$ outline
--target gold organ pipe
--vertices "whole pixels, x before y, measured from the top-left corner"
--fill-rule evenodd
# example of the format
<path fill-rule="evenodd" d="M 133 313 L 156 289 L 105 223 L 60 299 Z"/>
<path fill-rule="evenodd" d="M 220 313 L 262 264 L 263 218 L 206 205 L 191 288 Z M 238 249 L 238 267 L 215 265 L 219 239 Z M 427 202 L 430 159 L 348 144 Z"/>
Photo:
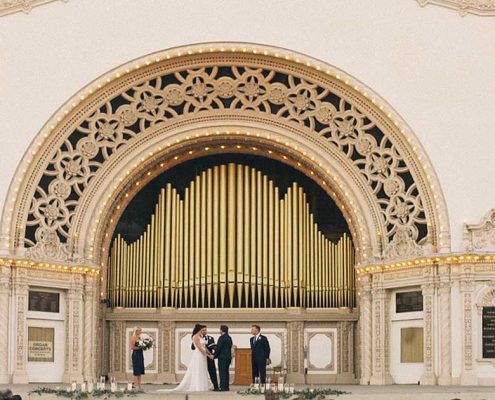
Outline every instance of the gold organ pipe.
<path fill-rule="evenodd" d="M 213 280 L 213 196 L 212 192 L 213 188 L 213 173 L 211 169 L 208 169 L 206 174 L 207 186 L 207 191 L 206 195 L 207 201 L 206 230 L 207 234 L 206 255 L 206 285 L 207 283 L 206 291 L 207 301 L 206 306 L 209 307 L 211 303 L 212 296 Z"/>
<path fill-rule="evenodd" d="M 273 246 L 274 250 L 274 261 L 273 259 L 274 267 L 273 283 L 274 287 L 274 302 L 271 306 L 279 307 L 280 276 L 280 205 L 281 201 L 279 201 L 279 189 L 275 186 L 274 193 L 274 238 L 273 236 L 274 244 Z"/>
<path fill-rule="evenodd" d="M 162 189 L 162 195 L 165 194 L 165 200 L 162 204 L 162 229 L 161 227 L 162 234 L 160 242 L 160 246 L 164 249 L 163 258 L 163 269 L 160 273 L 159 284 L 159 300 L 158 307 L 169 307 L 168 298 L 170 294 L 171 283 L 170 276 L 171 270 L 172 248 L 174 240 L 171 234 L 171 227 L 173 223 L 172 212 L 171 184 L 167 184 L 164 192 Z"/>
<path fill-rule="evenodd" d="M 219 232 L 220 236 L 219 239 L 219 262 L 220 274 L 219 278 L 220 286 L 220 307 L 224 307 L 224 302 L 226 290 L 227 261 L 226 247 L 227 223 L 227 199 L 226 195 L 227 177 L 227 169 L 225 165 L 220 165 L 220 205 L 218 210 L 220 219 Z"/>
<path fill-rule="evenodd" d="M 227 276 L 229 299 L 229 304 L 232 308 L 234 304 L 234 292 L 236 288 L 236 272 L 235 268 L 236 260 L 236 250 L 238 247 L 236 231 L 236 178 L 236 165 L 232 163 L 228 163 L 227 190 L 227 229 L 227 240 L 226 244 L 227 250 Z"/>
<path fill-rule="evenodd" d="M 195 242 L 195 198 L 195 183 L 196 182 L 192 181 L 189 187 L 189 218 L 188 231 L 189 241 L 188 246 L 185 247 L 185 251 L 189 253 L 189 275 L 187 284 L 188 289 L 186 293 L 186 296 L 188 300 L 188 306 L 193 307 L 194 286 L 195 272 L 195 254 L 194 256 L 195 245 L 194 240 Z"/>
<path fill-rule="evenodd" d="M 262 301 L 262 285 L 263 263 L 262 244 L 263 240 L 262 221 L 262 195 L 263 197 L 262 188 L 262 175 L 259 170 L 256 175 L 256 233 L 257 237 L 256 246 L 256 253 L 257 257 L 256 264 L 256 292 L 258 303 L 258 307 L 261 307 Z"/>
<path fill-rule="evenodd" d="M 200 213 L 201 217 L 200 226 L 201 224 L 201 239 L 200 252 L 201 256 L 200 263 L 200 274 L 201 298 L 198 306 L 205 306 L 204 301 L 206 294 L 206 273 L 207 263 L 206 259 L 207 253 L 207 230 L 206 217 L 207 213 L 206 210 L 207 200 L 206 196 L 207 180 L 207 176 L 206 172 L 202 172 L 201 177 L 201 199 L 200 203 L 201 211 Z"/>
<path fill-rule="evenodd" d="M 251 208 L 250 213 L 250 234 L 251 238 L 250 245 L 250 285 L 251 303 L 251 307 L 255 307 L 256 285 L 256 264 L 257 260 L 256 251 L 256 197 L 256 172 L 253 170 L 251 170 L 250 199 Z"/>
<path fill-rule="evenodd" d="M 286 206 L 286 196 L 280 201 L 280 237 L 279 242 L 281 246 L 280 257 L 279 273 L 278 292 L 277 296 L 280 300 L 280 307 L 285 307 L 285 276 L 286 256 L 286 252 L 287 246 L 282 246 L 282 243 L 286 243 L 286 212 L 285 214 Z"/>
<path fill-rule="evenodd" d="M 189 290 L 190 259 L 189 249 L 189 245 L 190 217 L 190 207 L 189 205 L 191 197 L 189 194 L 189 188 L 186 188 L 184 198 L 184 222 L 183 227 L 184 231 L 183 236 L 183 246 L 180 251 L 180 254 L 183 254 L 184 259 L 183 270 L 183 281 L 182 290 L 183 301 L 186 307 L 190 306 L 188 294 Z"/>
<path fill-rule="evenodd" d="M 243 272 L 243 277 L 244 286 L 243 284 L 244 294 L 244 303 L 246 307 L 248 307 L 249 301 L 250 279 L 250 257 L 251 253 L 250 249 L 251 221 L 251 216 L 252 204 L 250 201 L 250 170 L 248 166 L 244 166 L 244 212 L 243 216 L 244 228 L 244 244 L 243 249 L 244 249 Z"/>
<path fill-rule="evenodd" d="M 201 247 L 201 224 L 201 182 L 199 174 L 196 178 L 195 193 L 195 213 L 194 246 L 194 276 L 195 298 L 195 307 L 201 307 L 201 293 L 202 293 L 200 281 L 201 281 L 201 259 L 200 255 Z"/>
<path fill-rule="evenodd" d="M 274 239 L 275 228 L 274 219 L 274 197 L 275 197 L 273 181 L 270 180 L 268 183 L 268 190 L 269 194 L 268 203 L 268 246 L 267 250 L 268 254 L 268 283 L 264 290 L 269 290 L 269 306 L 273 308 L 274 300 L 274 268 L 275 270 L 274 261 L 274 257 L 276 249 Z"/>
<path fill-rule="evenodd" d="M 236 238 L 236 263 L 235 268 L 237 299 L 239 307 L 242 301 L 244 273 L 244 250 L 245 252 L 244 243 L 244 235 L 246 235 L 244 228 L 245 228 L 244 221 L 244 198 L 243 194 L 244 176 L 244 169 L 242 165 L 237 165 L 236 197 Z"/>
<path fill-rule="evenodd" d="M 218 294 L 219 272 L 219 204 L 220 176 L 218 167 L 215 167 L 213 171 L 213 225 L 213 278 L 213 287 L 214 307 L 221 306 L 218 302 Z"/>
<path fill-rule="evenodd" d="M 268 279 L 269 275 L 268 266 L 268 179 L 266 175 L 263 175 L 262 180 L 262 216 L 261 214 L 262 222 L 262 279 L 262 283 L 263 303 L 260 302 L 260 306 L 267 307 L 268 289 Z"/>

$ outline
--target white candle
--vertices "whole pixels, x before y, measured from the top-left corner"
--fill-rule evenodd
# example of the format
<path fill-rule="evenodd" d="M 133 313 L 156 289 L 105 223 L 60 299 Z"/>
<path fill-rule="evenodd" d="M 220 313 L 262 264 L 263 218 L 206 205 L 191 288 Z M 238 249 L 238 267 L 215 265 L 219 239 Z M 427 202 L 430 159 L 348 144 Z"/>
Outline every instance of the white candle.
<path fill-rule="evenodd" d="M 84 380 L 81 384 L 81 392 L 85 393 L 87 390 L 87 386 L 85 381 Z"/>
<path fill-rule="evenodd" d="M 127 389 L 128 391 L 132 391 L 132 382 L 128 382 L 127 385 Z"/>
<path fill-rule="evenodd" d="M 88 381 L 87 388 L 88 392 L 93 392 L 94 388 L 94 384 L 91 380 L 89 383 Z"/>
<path fill-rule="evenodd" d="M 73 381 L 71 385 L 71 391 L 76 391 L 77 389 L 77 385 L 76 381 Z"/>

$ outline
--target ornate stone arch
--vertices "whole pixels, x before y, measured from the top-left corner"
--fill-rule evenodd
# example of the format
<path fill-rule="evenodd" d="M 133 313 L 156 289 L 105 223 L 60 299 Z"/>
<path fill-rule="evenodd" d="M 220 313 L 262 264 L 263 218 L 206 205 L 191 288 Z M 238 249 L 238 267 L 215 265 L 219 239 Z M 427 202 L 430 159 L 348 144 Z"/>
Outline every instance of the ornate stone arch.
<path fill-rule="evenodd" d="M 2 215 L 1 248 L 11 254 L 24 255 L 31 259 L 99 263 L 104 248 L 106 229 L 125 203 L 124 193 L 131 193 L 130 188 L 158 172 L 160 164 L 171 165 L 176 160 L 197 156 L 206 151 L 223 152 L 229 145 L 231 151 L 253 152 L 258 151 L 296 166 L 327 190 L 344 212 L 356 243 L 357 261 L 363 263 L 448 251 L 450 247 L 449 223 L 443 195 L 435 173 L 421 145 L 402 119 L 377 95 L 364 85 L 336 68 L 317 60 L 279 48 L 243 43 L 213 43 L 187 46 L 152 54 L 118 67 L 85 87 L 64 105 L 41 130 L 24 157 L 12 181 Z"/>

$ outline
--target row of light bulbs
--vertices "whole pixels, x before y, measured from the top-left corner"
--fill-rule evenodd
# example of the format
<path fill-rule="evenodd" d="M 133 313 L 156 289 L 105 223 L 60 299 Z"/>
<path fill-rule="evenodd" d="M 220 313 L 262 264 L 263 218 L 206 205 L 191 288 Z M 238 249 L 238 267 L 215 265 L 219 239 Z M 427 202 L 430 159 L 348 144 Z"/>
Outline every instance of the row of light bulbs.
<path fill-rule="evenodd" d="M 0 260 L 0 266 L 17 267 L 44 269 L 54 270 L 63 272 L 67 272 L 83 274 L 95 275 L 99 275 L 100 273 L 99 269 L 94 268 L 94 267 L 70 265 L 57 263 L 45 262 L 38 262 L 36 261 L 18 258 L 8 258 L 2 257 Z"/>
<path fill-rule="evenodd" d="M 111 71 L 88 85 L 65 104 L 43 128 L 40 140 L 34 142 L 27 154 L 23 168 L 18 173 L 17 184 L 11 193 L 9 212 L 7 219 L 5 241 L 5 248 L 10 244 L 10 233 L 11 217 L 14 207 L 17 193 L 27 170 L 44 141 L 55 129 L 58 124 L 74 109 L 88 97 L 113 81 L 143 67 L 166 60 L 190 55 L 220 52 L 225 53 L 249 53 L 282 59 L 300 64 L 324 73 L 335 78 L 364 96 L 371 99 L 372 104 L 376 105 L 381 111 L 385 110 L 387 116 L 404 137 L 406 133 L 405 125 L 395 113 L 391 111 L 391 107 L 382 99 L 375 95 L 370 96 L 365 87 L 350 76 L 340 71 L 330 68 L 324 63 L 302 55 L 291 53 L 284 49 L 260 47 L 253 45 L 242 45 L 238 43 L 222 44 L 217 43 L 206 45 L 205 44 L 173 49 L 147 56 L 143 59 L 126 64 Z M 412 134 L 408 128 L 406 140 L 410 143 L 418 160 L 422 162 L 422 166 L 434 195 L 435 200 L 444 199 L 441 191 L 432 182 L 434 175 L 433 169 L 427 159 L 417 152 L 422 149 L 418 143 L 412 143 Z M 440 228 L 439 239 L 441 248 L 445 243 L 442 233 L 447 220 L 446 211 L 436 205 Z"/>
<path fill-rule="evenodd" d="M 455 265 L 462 264 L 482 264 L 495 262 L 495 254 L 467 254 L 455 255 L 445 255 L 433 257 L 424 257 L 393 263 L 366 265 L 356 265 L 356 271 L 358 274 L 369 273 L 377 273 L 386 271 L 392 269 L 396 269 L 431 266 L 441 264 Z"/>

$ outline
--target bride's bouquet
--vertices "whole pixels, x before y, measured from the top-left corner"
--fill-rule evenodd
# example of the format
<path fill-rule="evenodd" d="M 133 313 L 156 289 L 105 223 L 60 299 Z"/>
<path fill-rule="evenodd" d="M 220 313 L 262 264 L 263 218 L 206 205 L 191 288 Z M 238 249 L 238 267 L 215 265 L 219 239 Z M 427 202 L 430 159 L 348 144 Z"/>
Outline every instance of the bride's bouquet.
<path fill-rule="evenodd" d="M 153 341 L 151 337 L 143 337 L 145 338 L 141 338 L 136 342 L 136 346 L 142 349 L 143 350 L 147 350 L 153 347 Z"/>

